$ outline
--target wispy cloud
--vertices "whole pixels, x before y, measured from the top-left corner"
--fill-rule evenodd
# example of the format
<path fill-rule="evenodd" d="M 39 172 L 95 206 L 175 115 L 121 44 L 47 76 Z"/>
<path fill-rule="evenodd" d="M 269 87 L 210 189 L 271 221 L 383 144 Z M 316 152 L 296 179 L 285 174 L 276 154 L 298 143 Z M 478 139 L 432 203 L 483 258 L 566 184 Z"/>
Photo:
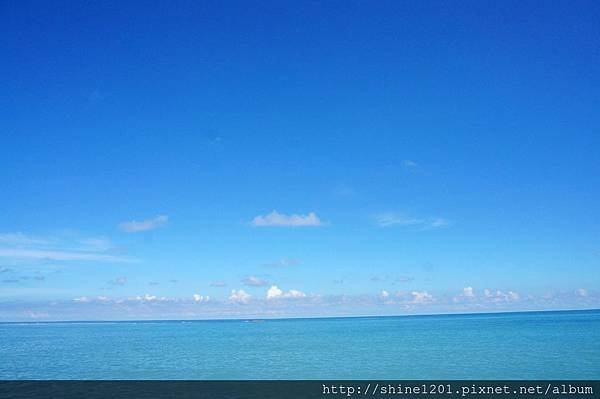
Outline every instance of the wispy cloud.
<path fill-rule="evenodd" d="M 248 286 L 259 287 L 268 285 L 268 282 L 258 277 L 254 276 L 246 276 L 242 281 L 242 283 Z"/>
<path fill-rule="evenodd" d="M 420 218 L 413 217 L 398 213 L 389 212 L 391 213 L 383 213 L 375 215 L 375 222 L 381 227 L 404 226 L 411 226 L 422 230 L 443 228 L 447 227 L 451 224 L 447 219 L 438 217 Z"/>
<path fill-rule="evenodd" d="M 522 298 L 520 296 L 517 292 L 512 291 L 504 292 L 500 290 L 493 291 L 488 289 L 484 289 L 484 298 L 490 301 L 497 302 L 507 302 L 516 301 Z"/>
<path fill-rule="evenodd" d="M 132 260 L 124 257 L 106 254 L 89 252 L 69 251 L 48 250 L 26 249 L 0 249 L 0 257 L 18 259 L 46 260 L 65 261 L 96 261 L 119 262 L 131 262 Z"/>
<path fill-rule="evenodd" d="M 341 196 L 351 196 L 355 194 L 355 190 L 351 187 L 345 184 L 339 184 L 333 189 L 334 194 Z"/>
<path fill-rule="evenodd" d="M 80 303 L 86 303 L 91 302 L 91 299 L 85 296 L 81 296 L 83 297 L 79 297 L 73 298 L 73 302 Z"/>
<path fill-rule="evenodd" d="M 402 161 L 402 165 L 406 170 L 413 171 L 417 170 L 419 167 L 419 166 L 415 161 L 407 159 L 406 159 Z"/>
<path fill-rule="evenodd" d="M 25 275 L 27 276 L 19 276 L 15 278 L 13 278 L 2 280 L 3 283 L 17 283 L 31 281 L 38 282 L 42 282 L 46 280 L 46 276 L 40 275 L 29 276 Z"/>
<path fill-rule="evenodd" d="M 297 214 L 288 215 L 280 213 L 274 210 L 270 213 L 265 215 L 258 215 L 252 220 L 251 224 L 256 227 L 298 227 L 321 226 L 323 224 L 319 217 L 313 212 L 308 213 L 307 215 Z"/>
<path fill-rule="evenodd" d="M 170 218 L 166 215 L 159 215 L 153 218 L 140 221 L 134 221 L 136 220 L 121 223 L 117 226 L 120 230 L 128 233 L 133 233 L 151 230 L 165 226 L 168 222 Z"/>
<path fill-rule="evenodd" d="M 294 259 L 291 259 L 283 258 L 276 261 L 270 263 L 264 264 L 264 266 L 274 268 L 285 268 L 295 266 L 299 264 L 300 262 Z"/>
<path fill-rule="evenodd" d="M 139 295 L 131 297 L 117 299 L 105 296 L 101 296 L 93 297 L 85 296 L 73 298 L 73 302 L 81 304 L 96 303 L 100 302 L 105 304 L 109 303 L 113 304 L 138 303 L 176 303 L 180 300 L 176 298 L 170 298 L 163 296 L 159 297 L 159 296 L 147 293 L 143 295 Z"/>
<path fill-rule="evenodd" d="M 30 236 L 31 235 L 26 235 L 20 232 L 15 233 L 6 233 L 0 234 L 0 244 L 9 245 L 21 246 L 22 245 L 28 246 L 29 245 L 45 245 L 49 244 L 53 241 L 47 238 Z"/>
<path fill-rule="evenodd" d="M 84 248 L 88 250 L 95 251 L 106 251 L 117 252 L 114 246 L 111 241 L 107 238 L 103 237 L 95 237 L 91 238 L 84 238 L 77 241 Z"/>
<path fill-rule="evenodd" d="M 384 282 L 389 282 L 393 285 L 397 283 L 408 283 L 413 281 L 415 277 L 405 276 L 399 276 L 395 277 L 387 275 L 383 276 L 373 276 L 369 279 L 370 281 L 375 283 Z"/>
<path fill-rule="evenodd" d="M 210 284 L 211 287 L 224 287 L 228 285 L 223 281 L 219 280 L 218 280 L 216 281 L 212 281 Z"/>
<path fill-rule="evenodd" d="M 128 282 L 127 277 L 123 277 L 118 277 L 114 279 L 108 281 L 107 284 L 114 286 L 123 286 Z"/>
<path fill-rule="evenodd" d="M 113 245 L 107 238 L 101 237 L 80 237 L 71 232 L 45 237 L 32 236 L 21 233 L 10 233 L 0 234 L 0 258 L 4 258 L 17 260 L 34 261 L 48 260 L 57 261 L 75 261 L 132 262 L 132 259 L 119 255 L 115 250 Z"/>

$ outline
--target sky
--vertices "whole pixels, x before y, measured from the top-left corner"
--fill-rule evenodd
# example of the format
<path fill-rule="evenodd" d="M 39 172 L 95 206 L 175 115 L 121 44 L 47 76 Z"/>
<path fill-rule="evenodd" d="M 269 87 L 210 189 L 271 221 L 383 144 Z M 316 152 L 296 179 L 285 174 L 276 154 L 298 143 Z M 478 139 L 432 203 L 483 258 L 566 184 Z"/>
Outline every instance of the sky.
<path fill-rule="evenodd" d="M 345 1 L 182 1 L 152 4 L 141 2 L 1 2 L 0 12 L 0 321 L 342 316 L 600 308 L 600 3 L 592 1 L 372 1 Z"/>

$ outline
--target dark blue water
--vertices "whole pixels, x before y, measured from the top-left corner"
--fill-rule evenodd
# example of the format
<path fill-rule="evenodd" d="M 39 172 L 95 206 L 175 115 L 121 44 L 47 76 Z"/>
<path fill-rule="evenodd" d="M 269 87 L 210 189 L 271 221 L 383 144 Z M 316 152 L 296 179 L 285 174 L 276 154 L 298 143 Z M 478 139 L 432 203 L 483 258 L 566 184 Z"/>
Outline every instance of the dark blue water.
<path fill-rule="evenodd" d="M 0 379 L 359 379 L 600 379 L 600 311 L 574 311 L 568 312 L 511 313 L 499 314 L 282 320 L 255 322 L 242 321 L 142 322 L 0 324 Z"/>

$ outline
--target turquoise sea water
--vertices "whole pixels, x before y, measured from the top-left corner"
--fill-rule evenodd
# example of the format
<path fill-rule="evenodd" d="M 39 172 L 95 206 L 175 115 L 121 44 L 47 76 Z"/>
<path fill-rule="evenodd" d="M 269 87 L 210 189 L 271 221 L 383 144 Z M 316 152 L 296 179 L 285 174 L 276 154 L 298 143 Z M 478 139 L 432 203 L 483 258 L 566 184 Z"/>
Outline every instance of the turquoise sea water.
<path fill-rule="evenodd" d="M 185 321 L 62 323 L 0 323 L 0 379 L 600 379 L 600 311 L 571 311 L 464 315 L 269 320 L 259 322 L 245 321 Z"/>

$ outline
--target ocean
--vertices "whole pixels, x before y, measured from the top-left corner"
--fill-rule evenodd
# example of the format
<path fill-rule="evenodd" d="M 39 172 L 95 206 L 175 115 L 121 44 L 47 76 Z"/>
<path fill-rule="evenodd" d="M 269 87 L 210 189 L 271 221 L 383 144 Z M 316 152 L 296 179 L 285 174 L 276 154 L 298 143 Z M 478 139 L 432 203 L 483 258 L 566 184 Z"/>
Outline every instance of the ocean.
<path fill-rule="evenodd" d="M 600 379 L 600 310 L 576 311 L 383 317 L 258 320 L 27 323 L 0 323 L 0 379 Z"/>

